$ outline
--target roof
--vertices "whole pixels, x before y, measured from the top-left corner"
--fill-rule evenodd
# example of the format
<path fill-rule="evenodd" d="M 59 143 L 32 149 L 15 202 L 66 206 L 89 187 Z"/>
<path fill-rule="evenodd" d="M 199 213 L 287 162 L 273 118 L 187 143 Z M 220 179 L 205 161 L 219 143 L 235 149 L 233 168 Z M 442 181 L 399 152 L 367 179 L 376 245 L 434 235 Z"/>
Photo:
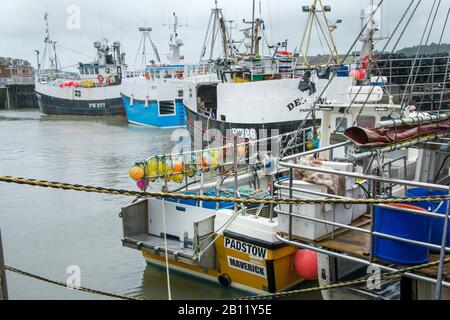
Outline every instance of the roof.
<path fill-rule="evenodd" d="M 29 61 L 21 59 L 8 58 L 4 57 L 0 57 L 0 66 L 4 66 L 23 67 L 31 67 L 31 65 Z"/>

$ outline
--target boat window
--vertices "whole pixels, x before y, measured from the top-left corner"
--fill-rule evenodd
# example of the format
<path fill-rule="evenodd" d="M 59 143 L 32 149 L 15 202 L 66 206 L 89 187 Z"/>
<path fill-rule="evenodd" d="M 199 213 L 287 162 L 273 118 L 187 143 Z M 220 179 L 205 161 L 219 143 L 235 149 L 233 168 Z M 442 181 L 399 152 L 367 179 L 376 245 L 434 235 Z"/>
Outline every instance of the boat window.
<path fill-rule="evenodd" d="M 94 69 L 95 68 L 90 68 L 90 74 L 93 75 L 95 74 Z"/>
<path fill-rule="evenodd" d="M 368 128 L 374 128 L 375 126 L 375 117 L 373 116 L 359 116 L 359 117 L 357 120 L 357 124 L 359 127 Z"/>
<path fill-rule="evenodd" d="M 178 93 L 178 97 L 183 97 L 184 93 L 183 90 L 179 90 Z"/>
<path fill-rule="evenodd" d="M 345 117 L 338 117 L 336 118 L 335 127 L 336 129 L 334 130 L 338 133 L 342 133 L 347 129 L 348 125 L 348 119 Z"/>
<path fill-rule="evenodd" d="M 97 68 L 95 68 L 95 72 L 98 76 L 99 72 L 99 69 Z"/>
<path fill-rule="evenodd" d="M 174 115 L 175 113 L 175 105 L 174 101 L 160 101 L 159 104 L 159 114 L 162 115 Z"/>

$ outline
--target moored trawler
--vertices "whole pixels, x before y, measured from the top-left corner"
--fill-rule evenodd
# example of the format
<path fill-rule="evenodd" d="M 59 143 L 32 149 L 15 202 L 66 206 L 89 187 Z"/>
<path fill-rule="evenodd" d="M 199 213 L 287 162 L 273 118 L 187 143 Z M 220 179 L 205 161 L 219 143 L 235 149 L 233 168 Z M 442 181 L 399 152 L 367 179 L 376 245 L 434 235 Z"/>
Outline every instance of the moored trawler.
<path fill-rule="evenodd" d="M 216 134 L 207 132 L 213 128 L 230 141 L 235 134 L 243 141 L 260 139 L 294 131 L 303 124 L 312 125 L 316 128 L 320 122 L 320 112 L 314 118 L 316 122 L 312 123 L 308 116 L 315 111 L 315 103 L 319 100 L 324 103 L 331 102 L 345 102 L 345 91 L 352 83 L 347 71 L 339 72 L 347 67 L 338 63 L 324 68 L 311 66 L 300 63 L 301 49 L 296 52 L 287 51 L 287 42 L 274 45 L 269 44 L 266 38 L 264 20 L 260 17 L 246 23 L 251 25 L 243 30 L 244 40 L 240 42 L 244 44 L 245 49 L 238 50 L 230 36 L 230 31 L 223 22 L 220 9 L 213 9 L 212 17 L 217 20 L 213 25 L 219 30 L 207 29 L 206 40 L 210 33 L 221 35 L 221 59 L 215 61 L 211 59 L 214 51 L 215 38 L 209 43 L 205 41 L 199 65 L 212 64 L 217 72 L 216 77 L 205 78 L 203 74 L 194 70 L 188 72 L 184 88 L 184 102 L 186 109 L 187 127 L 192 137 L 199 136 L 208 138 Z M 324 36 L 328 39 L 332 39 L 332 30 L 328 30 Z M 205 60 L 208 44 L 211 48 L 209 58 Z M 330 23 L 324 14 L 324 20 L 320 23 Z M 332 84 L 327 83 L 332 77 Z"/>
<path fill-rule="evenodd" d="M 173 128 L 185 126 L 186 122 L 183 102 L 184 58 L 180 53 L 180 48 L 184 45 L 178 34 L 179 23 L 178 24 L 178 17 L 173 13 L 174 23 L 171 27 L 174 29 L 169 42 L 170 53 L 168 55 L 169 64 L 162 64 L 156 45 L 153 42 L 150 36 L 151 28 L 145 27 L 138 29 L 142 34 L 141 46 L 143 46 L 142 50 L 143 64 L 147 64 L 146 41 L 149 41 L 152 47 L 155 58 L 151 64 L 142 66 L 143 72 L 137 77 L 124 80 L 121 90 L 121 94 L 126 113 L 129 123 L 145 126 L 164 128 Z M 137 50 L 141 51 L 141 47 Z"/>
<path fill-rule="evenodd" d="M 70 78 L 62 77 L 56 72 L 40 72 L 37 79 L 35 89 L 37 99 L 41 112 L 47 115 L 101 116 L 108 115 L 113 116 L 126 114 L 120 96 L 120 91 L 123 75 L 126 70 L 125 56 L 120 49 L 121 46 L 119 42 L 113 42 L 112 49 L 105 40 L 103 43 L 95 41 L 94 46 L 97 50 L 96 61 L 92 63 L 80 63 L 78 67 L 79 75 L 74 75 Z"/>
<path fill-rule="evenodd" d="M 411 94 L 406 92 L 402 101 L 396 105 L 380 69 L 374 79 L 366 70 L 374 61 L 372 46 L 374 29 L 369 29 L 363 44 L 369 55 L 362 55 L 361 68 L 347 71 L 353 82 L 338 95 L 345 98 L 328 101 L 316 98 L 314 105 L 322 115 L 322 138 L 319 148 L 308 150 L 308 144 L 296 138 L 311 129 L 301 125 L 293 132 L 273 137 L 280 145 L 285 137 L 298 145 L 289 145 L 297 152 L 287 156 L 268 149 L 248 151 L 252 146 L 261 144 L 261 139 L 238 144 L 239 134 L 234 133 L 233 145 L 163 156 L 155 156 L 134 166 L 129 173 L 143 191 L 158 179 L 164 183 L 160 199 L 144 198 L 122 209 L 123 245 L 140 251 L 148 263 L 253 293 L 264 294 L 284 291 L 305 280 L 319 281 L 320 285 L 341 287 L 349 286 L 344 281 L 355 280 L 364 285 L 322 292 L 325 299 L 363 298 L 396 299 L 403 297 L 417 299 L 443 298 L 449 299 L 450 279 L 444 269 L 445 253 L 449 251 L 447 231 L 450 206 L 444 197 L 449 191 L 450 174 L 444 168 L 450 157 L 450 112 L 420 112 L 411 100 Z M 311 90 L 311 77 L 302 76 L 299 87 Z M 369 286 L 374 269 L 380 285 Z M 171 182 L 184 184 L 170 192 Z M 334 83 L 330 78 L 322 91 Z M 442 100 L 446 86 L 440 86 Z"/>

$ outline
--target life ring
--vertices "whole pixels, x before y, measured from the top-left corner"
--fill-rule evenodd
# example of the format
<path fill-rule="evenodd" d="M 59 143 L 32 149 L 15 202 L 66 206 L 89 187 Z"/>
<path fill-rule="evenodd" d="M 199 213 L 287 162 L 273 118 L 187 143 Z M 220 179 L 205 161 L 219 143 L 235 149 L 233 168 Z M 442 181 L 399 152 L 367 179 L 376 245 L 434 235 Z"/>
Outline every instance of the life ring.
<path fill-rule="evenodd" d="M 180 80 L 184 80 L 183 73 L 183 71 L 179 70 L 178 70 L 176 74 L 176 77 Z"/>
<path fill-rule="evenodd" d="M 104 77 L 101 75 L 100 74 L 97 78 L 100 85 L 103 84 L 104 80 Z"/>
<path fill-rule="evenodd" d="M 146 79 L 149 80 L 150 80 L 151 76 L 149 71 L 148 70 L 145 74 Z"/>

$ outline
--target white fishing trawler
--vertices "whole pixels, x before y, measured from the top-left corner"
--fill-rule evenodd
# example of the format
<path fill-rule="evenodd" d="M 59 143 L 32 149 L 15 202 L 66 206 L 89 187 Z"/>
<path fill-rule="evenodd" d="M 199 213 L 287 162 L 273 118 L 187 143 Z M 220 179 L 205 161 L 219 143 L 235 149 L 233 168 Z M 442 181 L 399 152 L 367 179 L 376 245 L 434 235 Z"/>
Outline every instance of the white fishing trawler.
<path fill-rule="evenodd" d="M 447 201 L 429 199 L 414 203 L 391 204 L 395 197 L 442 196 L 449 193 L 450 174 L 444 169 L 450 150 L 450 113 L 417 112 L 414 105 L 394 104 L 389 87 L 367 74 L 363 77 L 355 76 L 352 85 L 345 90 L 345 102 L 325 103 L 318 100 L 315 106 L 323 114 L 322 139 L 319 148 L 308 151 L 308 143 L 301 138 L 311 127 L 301 126 L 291 133 L 238 144 L 238 135 L 233 136 L 233 145 L 162 156 L 155 156 L 134 166 L 129 175 L 136 180 L 140 189 L 145 190 L 158 180 L 163 183 L 164 198 L 142 198 L 122 209 L 123 245 L 140 251 L 148 263 L 193 276 L 252 293 L 265 295 L 288 290 L 305 280 L 318 281 L 321 286 L 348 280 L 361 279 L 367 284 L 367 267 L 399 272 L 405 278 L 414 280 L 401 288 L 390 280 L 382 283 L 381 289 L 354 287 L 337 291 L 323 290 L 324 299 L 362 298 L 398 298 L 398 291 L 404 297 L 428 299 L 433 295 L 433 284 L 439 297 L 449 298 L 449 291 L 440 287 L 450 287 L 448 276 L 444 271 L 447 226 L 443 217 L 448 218 L 450 209 Z M 282 149 L 279 154 L 274 147 L 255 151 L 253 147 L 270 141 Z M 417 265 L 434 262 L 438 269 L 428 266 L 403 271 L 404 265 Z M 385 203 L 370 205 L 355 200 L 385 198 Z M 368 58 L 361 61 L 370 70 L 374 55 L 369 51 Z M 365 48 L 373 39 L 373 29 L 365 39 Z M 440 255 L 430 254 L 428 248 L 440 250 Z M 286 148 L 297 150 L 294 154 L 286 156 Z M 287 203 L 292 201 L 309 202 L 305 204 Z M 363 69 L 349 70 L 353 75 Z M 183 184 L 176 188 L 172 183 Z M 311 201 L 325 202 L 320 205 Z"/>
<path fill-rule="evenodd" d="M 95 61 L 90 63 L 80 63 L 78 67 L 78 74 L 61 72 L 60 68 L 59 59 L 56 53 L 56 42 L 51 40 L 48 25 L 48 17 L 46 13 L 45 17 L 46 27 L 45 47 L 40 65 L 44 66 L 47 56 L 50 61 L 50 67 L 38 70 L 35 86 L 36 98 L 42 113 L 48 115 L 72 115 L 85 116 L 124 115 L 125 111 L 120 96 L 120 90 L 123 78 L 126 71 L 125 54 L 121 52 L 121 42 L 114 42 L 111 47 L 107 40 L 97 41 L 93 44 L 97 52 Z"/>
<path fill-rule="evenodd" d="M 353 83 L 348 74 L 348 67 L 339 65 L 322 68 L 309 66 L 300 60 L 303 52 L 289 52 L 286 47 L 281 51 L 281 43 L 275 46 L 268 44 L 263 18 L 258 18 L 248 23 L 252 25 L 244 30 L 244 41 L 246 50 L 238 51 L 225 23 L 220 9 L 216 7 L 213 11 L 203 47 L 200 65 L 216 64 L 217 76 L 212 79 L 205 77 L 203 72 L 195 70 L 188 71 L 185 86 L 184 102 L 186 109 L 187 126 L 192 136 L 198 135 L 205 136 L 208 130 L 217 129 L 225 136 L 230 133 L 238 136 L 243 140 L 257 140 L 262 137 L 260 131 L 264 130 L 270 136 L 294 131 L 307 117 L 314 110 L 313 103 L 318 100 L 332 102 L 346 101 L 343 92 Z M 210 33 L 221 35 L 220 45 L 222 53 L 218 61 L 213 60 L 215 37 L 208 42 Z M 324 9 L 320 15 L 314 8 L 314 20 L 326 26 L 331 25 Z M 328 31 L 322 35 L 328 42 L 333 43 L 332 29 L 323 28 Z M 307 26 L 305 34 L 311 32 L 311 27 Z M 209 58 L 205 60 L 205 55 L 209 50 Z M 320 123 L 320 113 L 315 117 Z M 306 40 L 301 47 L 308 47 Z M 331 56 L 337 56 L 334 49 Z M 330 77 L 333 83 L 328 84 Z M 266 46 L 261 46 L 264 40 Z"/>

